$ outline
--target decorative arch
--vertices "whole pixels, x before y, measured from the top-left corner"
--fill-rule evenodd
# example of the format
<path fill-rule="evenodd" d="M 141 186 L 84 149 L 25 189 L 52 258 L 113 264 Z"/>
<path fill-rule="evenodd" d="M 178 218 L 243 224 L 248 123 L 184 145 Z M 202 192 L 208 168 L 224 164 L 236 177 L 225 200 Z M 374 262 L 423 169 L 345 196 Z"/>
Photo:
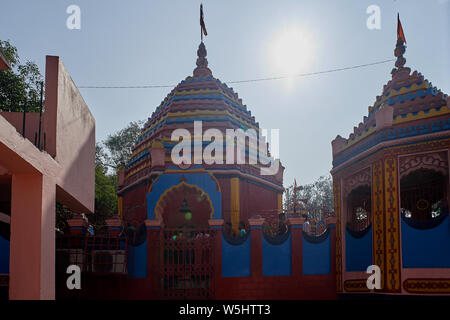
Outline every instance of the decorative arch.
<path fill-rule="evenodd" d="M 414 170 L 409 170 L 407 174 L 403 175 L 400 180 L 400 195 L 401 205 L 400 212 L 404 221 L 412 227 L 423 228 L 432 228 L 437 225 L 441 217 L 448 212 L 448 175 L 434 168 L 420 166 L 416 166 Z"/>
<path fill-rule="evenodd" d="M 357 187 L 350 192 L 347 197 L 347 218 L 346 229 L 359 232 L 364 230 L 368 228 L 371 224 L 372 217 L 371 208 L 372 201 L 371 200 L 371 186 L 364 184 Z"/>
<path fill-rule="evenodd" d="M 210 210 L 210 214 L 209 219 L 212 219 L 214 215 L 214 207 L 210 198 L 208 194 L 201 188 L 195 185 L 189 184 L 183 181 L 178 184 L 173 186 L 166 190 L 160 197 L 155 207 L 155 219 L 163 220 L 162 213 L 163 215 L 164 210 L 168 205 L 167 201 L 171 200 L 170 199 L 170 194 L 176 193 L 185 192 L 185 190 L 181 190 L 182 188 L 190 191 L 194 190 L 200 193 L 201 197 L 206 200 L 209 205 Z"/>
<path fill-rule="evenodd" d="M 347 229 L 359 232 L 365 230 L 370 226 L 372 217 L 371 213 L 372 209 L 371 207 L 372 203 L 371 198 L 372 194 L 371 177 L 371 168 L 368 167 L 352 175 L 345 180 L 344 185 L 344 197 L 346 205 L 346 229 Z"/>
<path fill-rule="evenodd" d="M 208 201 L 211 205 L 213 214 L 212 214 L 211 219 L 222 219 L 222 197 L 217 180 L 212 178 L 208 172 L 203 172 L 196 170 L 177 171 L 173 170 L 173 171 L 160 174 L 157 180 L 155 180 L 151 186 L 151 191 L 147 193 L 147 219 L 158 219 L 156 210 L 163 195 L 165 193 L 169 190 L 173 190 L 182 183 L 201 192 L 202 192 L 208 196 Z"/>
<path fill-rule="evenodd" d="M 448 167 L 447 152 L 436 152 L 432 153 L 429 153 L 413 155 L 402 157 L 400 157 L 399 166 L 400 178 L 402 178 L 417 170 L 422 169 L 427 169 L 435 171 L 441 173 L 445 176 L 449 175 L 448 174 Z"/>
<path fill-rule="evenodd" d="M 345 180 L 344 187 L 345 197 L 347 197 L 351 192 L 359 187 L 364 186 L 366 185 L 370 187 L 371 185 L 371 171 L 370 167 L 359 172 L 354 174 Z"/>

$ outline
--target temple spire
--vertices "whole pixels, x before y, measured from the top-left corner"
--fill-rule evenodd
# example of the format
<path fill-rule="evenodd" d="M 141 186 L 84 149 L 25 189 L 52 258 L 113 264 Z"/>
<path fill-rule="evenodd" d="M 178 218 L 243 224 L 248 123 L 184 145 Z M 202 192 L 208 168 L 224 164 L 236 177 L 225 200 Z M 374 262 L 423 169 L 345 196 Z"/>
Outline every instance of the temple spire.
<path fill-rule="evenodd" d="M 394 54 L 397 59 L 395 63 L 395 67 L 397 67 L 392 70 L 393 75 L 399 71 L 403 69 L 406 62 L 406 60 L 403 56 L 406 50 L 406 45 L 405 47 L 406 40 L 402 26 L 398 13 L 397 26 L 397 40 L 396 47 L 394 51 Z"/>
<path fill-rule="evenodd" d="M 194 69 L 193 76 L 196 77 L 205 77 L 212 76 L 212 72 L 211 71 L 208 67 L 208 62 L 206 58 L 207 54 L 207 51 L 205 46 L 203 42 L 201 42 L 197 51 L 198 58 L 197 59 L 196 63 L 197 67 Z"/>

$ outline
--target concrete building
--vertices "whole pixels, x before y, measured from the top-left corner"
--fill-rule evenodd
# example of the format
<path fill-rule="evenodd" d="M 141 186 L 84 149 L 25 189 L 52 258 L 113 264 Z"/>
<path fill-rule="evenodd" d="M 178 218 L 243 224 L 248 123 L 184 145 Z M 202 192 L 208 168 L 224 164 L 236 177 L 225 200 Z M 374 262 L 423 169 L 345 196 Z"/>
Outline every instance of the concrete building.
<path fill-rule="evenodd" d="M 84 213 L 94 212 L 95 121 L 86 104 L 59 57 L 47 55 L 45 75 L 45 110 L 40 120 L 39 114 L 27 114 L 25 125 L 27 129 L 25 137 L 21 136 L 23 114 L 15 112 L 0 112 L 0 212 L 0 222 L 3 231 L 0 235 L 0 286 L 9 288 L 9 299 L 55 299 L 55 203 L 58 202 L 67 206 L 75 212 Z M 4 56 L 0 53 L 0 69 L 4 70 L 10 67 Z M 40 142 L 36 137 L 41 128 Z"/>

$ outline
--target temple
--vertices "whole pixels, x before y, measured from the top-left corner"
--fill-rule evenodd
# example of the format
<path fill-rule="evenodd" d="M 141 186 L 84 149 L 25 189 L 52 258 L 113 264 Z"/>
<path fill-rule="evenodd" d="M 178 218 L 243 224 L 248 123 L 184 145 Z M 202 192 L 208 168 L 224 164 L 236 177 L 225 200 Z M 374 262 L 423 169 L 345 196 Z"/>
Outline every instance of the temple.
<path fill-rule="evenodd" d="M 259 134 L 259 125 L 234 90 L 214 77 L 208 66 L 206 47 L 202 41 L 198 48 L 196 66 L 192 75 L 180 82 L 159 105 L 144 125 L 140 136 L 135 143 L 131 157 L 118 172 L 119 214 L 106 222 L 109 231 L 104 235 L 89 236 L 86 231 L 86 222 L 80 217 L 70 220 L 71 234 L 60 238 L 57 247 L 62 255 L 66 255 L 66 263 L 79 264 L 84 273 L 83 290 L 70 292 L 65 286 L 66 273 L 57 274 L 57 297 L 64 298 L 76 296 L 87 298 L 155 299 L 336 299 L 334 256 L 335 218 L 328 218 L 320 232 L 303 232 L 304 217 L 302 207 L 284 213 L 282 205 L 284 167 L 267 152 L 267 143 Z M 226 153 L 226 161 L 208 161 L 230 146 L 216 139 L 231 129 L 246 134 L 242 151 L 246 163 L 238 163 L 239 136 L 232 137 L 233 154 Z M 184 144 L 193 160 L 176 164 L 172 152 L 180 143 Z M 171 139 L 177 130 L 194 137 L 193 141 Z M 266 148 L 260 149 L 251 144 L 252 132 L 257 134 L 256 140 Z M 256 154 L 258 159 L 270 160 L 263 163 L 250 163 L 250 157 Z M 276 161 L 279 165 L 271 175 L 266 171 Z M 196 154 L 195 143 L 200 143 L 203 154 Z M 201 121 L 202 131 L 196 131 L 196 127 Z M 205 152 L 213 146 L 216 150 L 211 153 Z M 214 139 L 204 137 L 214 132 Z"/>
<path fill-rule="evenodd" d="M 368 109 L 368 114 L 346 139 L 338 135 L 332 142 L 333 166 L 332 172 L 335 203 L 335 212 L 338 218 L 336 237 L 336 272 L 338 292 L 353 294 L 450 294 L 450 234 L 448 213 L 449 181 L 450 121 L 449 98 L 417 71 L 412 72 L 405 64 L 405 37 L 399 21 L 397 42 L 394 52 L 396 60 L 391 79 L 383 88 L 382 93 Z M 381 273 L 381 283 L 379 288 L 369 289 L 366 284 L 368 276 L 366 269 L 372 265 L 379 266 Z"/>
<path fill-rule="evenodd" d="M 248 230 L 247 220 L 254 214 L 275 213 L 282 211 L 283 175 L 283 166 L 273 175 L 261 175 L 258 164 L 239 164 L 235 161 L 223 161 L 206 164 L 208 159 L 199 159 L 193 151 L 191 164 L 174 165 L 171 156 L 172 147 L 179 142 L 171 139 L 172 132 L 180 128 L 188 130 L 195 140 L 194 121 L 201 121 L 203 131 L 200 135 L 206 135 L 207 129 L 218 129 L 224 137 L 227 129 L 241 129 L 245 131 L 252 129 L 259 133 L 259 125 L 235 92 L 225 84 L 213 77 L 208 65 L 206 47 L 202 41 L 197 52 L 198 56 L 193 77 L 188 77 L 176 86 L 159 105 L 145 124 L 141 135 L 136 142 L 130 160 L 119 174 L 119 194 L 122 207 L 121 211 L 126 222 L 132 225 L 136 228 L 147 219 L 159 220 L 167 227 L 178 227 L 183 225 L 208 226 L 209 219 L 218 220 L 222 219 L 231 224 L 231 229 L 235 234 L 239 234 L 239 223 L 245 223 Z M 194 214 L 190 220 L 184 215 L 172 214 L 180 210 L 183 199 Z M 246 147 L 246 155 L 257 151 Z M 210 143 L 199 141 L 203 147 Z M 225 146 L 219 145 L 219 149 L 226 150 Z"/>

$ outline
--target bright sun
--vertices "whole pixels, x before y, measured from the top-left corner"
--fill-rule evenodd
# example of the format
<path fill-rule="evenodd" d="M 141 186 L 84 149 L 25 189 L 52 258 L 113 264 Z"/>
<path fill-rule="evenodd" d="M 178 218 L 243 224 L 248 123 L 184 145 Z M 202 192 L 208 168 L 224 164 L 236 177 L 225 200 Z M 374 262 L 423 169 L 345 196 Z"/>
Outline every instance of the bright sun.
<path fill-rule="evenodd" d="M 283 76 L 295 75 L 305 70 L 306 66 L 310 63 L 313 56 L 314 47 L 313 46 L 313 40 L 310 34 L 305 30 L 296 26 L 290 26 L 284 28 L 278 35 L 270 45 L 271 61 L 272 61 L 274 72 Z"/>

